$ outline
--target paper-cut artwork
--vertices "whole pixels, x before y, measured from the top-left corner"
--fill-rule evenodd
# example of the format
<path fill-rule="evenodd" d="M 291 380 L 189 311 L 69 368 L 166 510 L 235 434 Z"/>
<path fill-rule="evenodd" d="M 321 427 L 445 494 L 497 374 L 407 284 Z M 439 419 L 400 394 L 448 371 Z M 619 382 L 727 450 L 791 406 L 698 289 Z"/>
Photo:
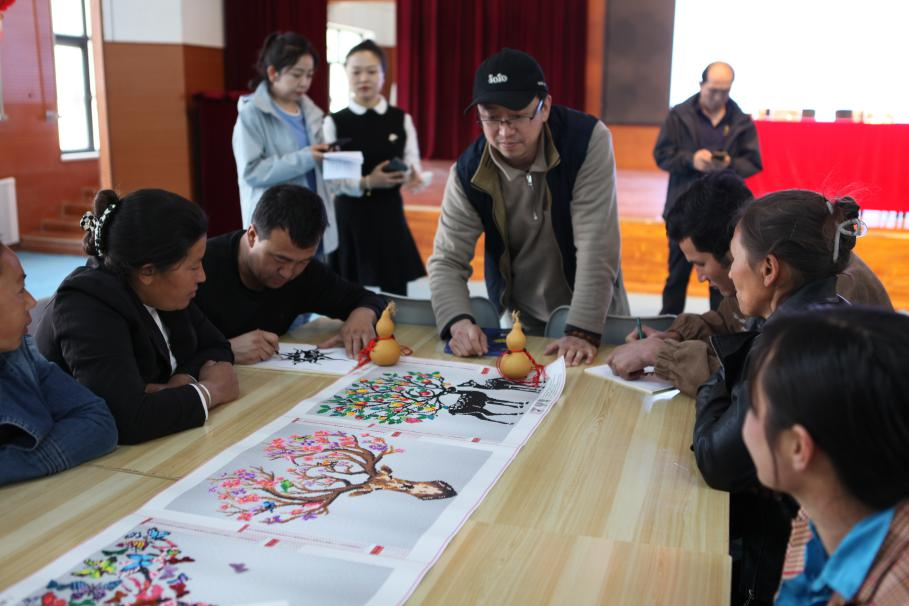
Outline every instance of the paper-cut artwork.
<path fill-rule="evenodd" d="M 153 498 L 140 509 L 1 594 L 0 605 L 63 606 L 154 604 L 280 603 L 387 604 L 403 602 L 558 399 L 565 384 L 565 365 L 561 359 L 547 367 L 546 383 L 538 387 L 507 381 L 486 366 L 404 357 L 398 365 L 382 368 L 370 365 L 357 370 L 223 452 Z M 332 350 L 306 354 L 314 346 L 302 346 L 302 351 L 281 351 L 287 356 L 273 361 L 296 367 L 344 362 L 321 357 Z"/>
<path fill-rule="evenodd" d="M 341 604 L 392 603 L 400 593 L 400 585 L 413 582 L 413 571 L 396 571 L 397 564 L 377 557 L 369 563 L 322 550 L 301 553 L 301 544 L 248 530 L 240 533 L 200 527 L 138 515 L 131 515 L 0 595 L 0 605 L 23 604 L 30 606 L 144 605 L 163 604 L 183 605 L 275 603 L 294 604 Z"/>
<path fill-rule="evenodd" d="M 455 386 L 445 380 L 440 371 L 428 372 L 384 372 L 380 377 L 373 379 L 363 377 L 320 406 L 317 413 L 337 417 L 353 417 L 358 420 L 374 419 L 383 424 L 417 423 L 434 419 L 443 409 L 452 415 L 468 415 L 487 421 L 505 424 L 514 423 L 491 418 L 495 416 L 520 416 L 522 412 L 506 412 L 498 410 L 495 405 L 513 409 L 523 409 L 526 402 L 507 400 L 493 397 L 479 390 L 509 390 L 539 392 L 536 388 L 526 389 L 504 380 L 491 384 L 481 383 L 471 380 Z M 442 400 L 450 395 L 448 403 Z"/>
<path fill-rule="evenodd" d="M 529 435 L 539 418 L 558 398 L 564 385 L 565 373 L 563 361 L 554 362 L 549 369 L 547 381 L 538 385 L 514 382 L 499 376 L 495 368 L 470 364 L 412 358 L 403 358 L 396 366 L 388 368 L 366 367 L 341 379 L 312 398 L 301 403 L 294 411 L 313 417 L 337 418 L 367 426 L 406 426 L 413 431 L 463 439 L 478 439 L 520 446 Z"/>
<path fill-rule="evenodd" d="M 286 370 L 305 373 L 330 374 L 343 375 L 352 371 L 357 366 L 357 360 L 348 357 L 344 348 L 329 348 L 321 349 L 312 344 L 294 343 L 287 343 L 281 342 L 277 354 L 270 359 L 251 366 L 253 368 L 262 368 L 276 370 Z"/>
<path fill-rule="evenodd" d="M 324 361 L 331 360 L 337 360 L 340 358 L 335 358 L 328 354 L 317 348 L 309 349 L 294 348 L 293 350 L 285 352 L 279 352 L 278 355 L 281 359 L 292 362 L 295 366 L 298 364 L 317 364 Z"/>
<path fill-rule="evenodd" d="M 402 493 L 424 500 L 447 499 L 458 494 L 449 484 L 441 480 L 419 481 L 397 478 L 383 459 L 403 450 L 387 443 L 383 437 L 364 433 L 358 435 L 341 431 L 317 431 L 310 435 L 292 434 L 286 438 L 276 437 L 265 447 L 265 456 L 272 461 L 286 461 L 292 465 L 283 476 L 259 466 L 253 466 L 222 474 L 211 480 L 213 485 L 209 490 L 219 497 L 221 513 L 247 522 L 257 516 L 265 524 L 283 524 L 297 519 L 308 520 L 327 514 L 332 503 L 341 496 L 356 497 L 383 490 Z"/>
<path fill-rule="evenodd" d="M 101 551 L 99 557 L 85 559 L 65 578 L 48 581 L 45 592 L 27 599 L 26 604 L 60 605 L 69 604 L 121 604 L 132 603 L 154 604 L 174 600 L 180 600 L 189 593 L 190 574 L 188 565 L 195 562 L 194 558 L 183 554 L 179 545 L 169 536 L 171 532 L 160 530 L 156 527 L 146 527 L 131 531 L 114 545 Z"/>
<path fill-rule="evenodd" d="M 435 557 L 429 536 L 449 536 L 451 524 L 459 524 L 466 504 L 474 504 L 478 491 L 485 492 L 513 455 L 513 449 L 440 439 L 391 428 L 359 428 L 346 424 L 310 421 L 283 417 L 229 449 L 153 499 L 144 510 L 148 515 L 237 531 L 246 528 L 349 551 L 368 554 L 378 545 L 383 555 L 409 559 L 416 549 L 421 562 Z"/>

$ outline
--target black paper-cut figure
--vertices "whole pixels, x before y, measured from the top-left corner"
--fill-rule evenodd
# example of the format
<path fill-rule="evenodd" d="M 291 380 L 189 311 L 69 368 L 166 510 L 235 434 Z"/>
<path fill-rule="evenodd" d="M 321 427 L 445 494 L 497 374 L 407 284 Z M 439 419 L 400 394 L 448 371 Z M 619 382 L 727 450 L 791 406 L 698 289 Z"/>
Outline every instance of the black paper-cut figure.
<path fill-rule="evenodd" d="M 317 348 L 304 350 L 302 349 L 294 349 L 293 351 L 285 353 L 279 353 L 280 357 L 285 360 L 292 361 L 295 366 L 302 363 L 317 364 L 324 360 L 337 360 L 339 359 L 328 355 Z"/>

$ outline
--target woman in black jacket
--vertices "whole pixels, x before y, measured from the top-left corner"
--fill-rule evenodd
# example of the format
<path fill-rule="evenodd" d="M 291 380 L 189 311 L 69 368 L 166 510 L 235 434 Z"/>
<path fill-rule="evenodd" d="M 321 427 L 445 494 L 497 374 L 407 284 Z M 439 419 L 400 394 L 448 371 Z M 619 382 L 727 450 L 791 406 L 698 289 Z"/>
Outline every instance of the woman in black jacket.
<path fill-rule="evenodd" d="M 138 443 L 204 424 L 211 408 L 237 398 L 238 386 L 229 343 L 192 302 L 198 285 L 206 279 L 202 266 L 208 221 L 199 206 L 171 192 L 144 188 L 120 199 L 111 189 L 99 192 L 94 201 L 94 212 L 83 216 L 84 250 L 91 257 L 85 266 L 75 269 L 61 284 L 36 333 L 40 351 L 105 400 L 117 423 L 120 444 Z"/>
<path fill-rule="evenodd" d="M 732 492 L 730 515 L 731 544 L 734 558 L 733 603 L 770 604 L 778 584 L 792 515 L 785 503 L 759 486 L 755 470 L 742 438 L 742 428 L 749 408 L 747 379 L 752 350 L 763 326 L 789 313 L 808 310 L 818 306 L 846 302 L 836 295 L 836 276 L 848 264 L 860 225 L 858 205 L 850 198 L 829 201 L 818 193 L 802 190 L 786 190 L 765 196 L 746 207 L 736 226 L 730 248 L 733 260 L 730 271 L 740 309 L 748 318 L 745 332 L 711 338 L 722 366 L 700 389 L 697 396 L 693 448 L 698 466 L 706 482 L 713 488 Z"/>

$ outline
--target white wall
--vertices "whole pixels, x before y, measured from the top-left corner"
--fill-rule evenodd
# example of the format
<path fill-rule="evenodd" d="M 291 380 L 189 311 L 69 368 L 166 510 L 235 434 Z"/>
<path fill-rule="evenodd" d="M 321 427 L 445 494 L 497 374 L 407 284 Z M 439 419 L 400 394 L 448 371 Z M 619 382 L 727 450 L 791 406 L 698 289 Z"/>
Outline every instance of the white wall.
<path fill-rule="evenodd" d="M 328 6 L 328 21 L 335 23 L 374 31 L 376 35 L 375 42 L 381 46 L 390 47 L 396 46 L 395 12 L 395 3 L 390 1 L 386 2 L 372 2 L 341 1 L 337 2 L 330 2 Z"/>
<path fill-rule="evenodd" d="M 895 0 L 676 0 L 670 99 L 672 106 L 697 92 L 701 71 L 712 60 L 728 61 L 737 72 L 731 96 L 747 113 L 766 108 L 784 110 L 816 109 L 818 120 L 832 120 L 836 109 L 848 109 L 892 114 L 900 122 L 909 121 L 909 83 L 902 71 L 905 58 L 909 56 L 909 38 L 905 31 L 909 16 L 909 2 Z"/>
<path fill-rule="evenodd" d="M 222 0 L 102 0 L 102 16 L 105 41 L 120 42 L 186 44 L 219 48 L 224 48 Z"/>

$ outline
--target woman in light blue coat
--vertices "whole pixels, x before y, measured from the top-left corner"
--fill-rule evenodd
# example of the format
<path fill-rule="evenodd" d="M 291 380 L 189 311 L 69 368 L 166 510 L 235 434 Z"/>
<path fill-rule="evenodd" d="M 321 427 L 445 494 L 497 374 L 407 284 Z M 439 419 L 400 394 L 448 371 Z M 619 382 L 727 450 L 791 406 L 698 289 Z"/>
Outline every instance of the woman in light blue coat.
<path fill-rule="evenodd" d="M 237 168 L 243 227 L 249 226 L 254 209 L 263 192 L 272 185 L 287 183 L 303 186 L 317 193 L 325 203 L 329 223 L 322 240 L 322 253 L 328 254 L 337 248 L 338 238 L 333 204 L 322 177 L 321 162 L 324 154 L 331 147 L 323 140 L 322 123 L 325 114 L 307 95 L 318 59 L 315 49 L 305 37 L 292 32 L 270 34 L 264 42 L 257 64 L 258 77 L 251 82 L 254 92 L 241 98 L 238 104 L 238 118 L 234 128 L 232 142 Z"/>

